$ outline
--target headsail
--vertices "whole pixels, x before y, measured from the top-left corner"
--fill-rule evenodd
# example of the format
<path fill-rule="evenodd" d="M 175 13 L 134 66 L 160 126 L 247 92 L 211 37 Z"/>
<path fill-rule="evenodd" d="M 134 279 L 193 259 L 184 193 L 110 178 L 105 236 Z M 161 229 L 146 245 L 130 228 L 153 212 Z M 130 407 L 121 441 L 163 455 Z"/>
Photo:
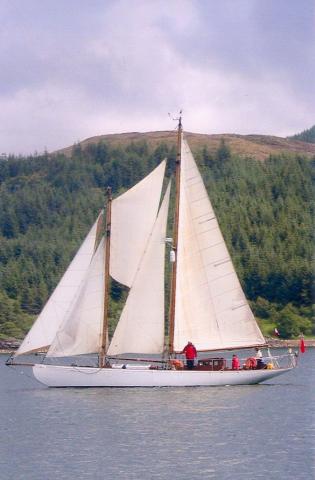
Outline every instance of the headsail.
<path fill-rule="evenodd" d="M 98 352 L 100 346 L 104 304 L 104 262 L 105 254 L 104 237 L 100 243 L 93 257 L 77 295 L 56 335 L 46 356 L 55 357 L 71 356 Z"/>
<path fill-rule="evenodd" d="M 49 347 L 55 336 L 58 329 L 63 322 L 69 308 L 80 287 L 82 281 L 86 274 L 94 252 L 98 225 L 102 215 L 101 213 L 88 234 L 80 248 L 41 312 L 36 321 L 27 335 L 15 355 L 19 355 Z"/>
<path fill-rule="evenodd" d="M 128 286 L 135 275 L 145 248 L 156 217 L 159 204 L 165 166 L 164 160 L 153 172 L 132 188 L 112 202 L 111 227 L 111 240 L 110 244 L 111 252 L 111 272 L 114 278 Z M 100 348 L 104 309 L 104 281 L 105 245 L 103 238 L 92 260 L 77 296 L 70 308 L 67 315 L 59 329 L 47 355 L 55 357 L 60 356 L 70 356 L 98 352 Z"/>
<path fill-rule="evenodd" d="M 165 249 L 165 240 L 168 211 L 170 191 L 170 184 L 169 184 L 157 218 L 152 231 L 147 245 L 145 249 L 125 306 L 111 342 L 108 352 L 109 355 L 114 355 L 122 353 L 147 353 L 154 354 L 162 353 L 164 345 L 164 271 Z"/>
<path fill-rule="evenodd" d="M 177 280 L 174 339 L 174 351 L 181 351 L 188 340 L 192 341 L 198 350 L 205 350 L 243 347 L 265 343 L 264 337 L 260 331 L 246 299 L 231 260 L 201 176 L 188 145 L 183 138 L 181 153 L 180 199 L 179 216 L 179 225 L 177 263 Z"/>
<path fill-rule="evenodd" d="M 132 285 L 138 266 L 157 215 L 161 194 L 166 162 L 162 161 L 160 165 L 153 170 L 149 175 L 129 190 L 117 198 L 112 203 L 111 246 L 111 256 L 110 273 L 113 278 L 119 282 L 129 287 Z"/>

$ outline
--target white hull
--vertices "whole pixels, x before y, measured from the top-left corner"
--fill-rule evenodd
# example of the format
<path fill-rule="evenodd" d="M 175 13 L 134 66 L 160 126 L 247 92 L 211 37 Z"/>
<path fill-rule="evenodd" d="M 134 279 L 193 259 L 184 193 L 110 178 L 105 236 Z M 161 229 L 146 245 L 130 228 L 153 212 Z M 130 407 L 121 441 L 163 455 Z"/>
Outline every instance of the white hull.
<path fill-rule="evenodd" d="M 213 371 L 162 370 L 151 370 L 147 368 L 127 369 L 119 369 L 88 367 L 58 366 L 39 364 L 33 365 L 33 372 L 36 379 L 40 382 L 50 387 L 173 387 L 196 386 L 215 386 L 238 385 L 248 385 L 260 383 L 282 374 L 293 368 L 266 370 Z"/>

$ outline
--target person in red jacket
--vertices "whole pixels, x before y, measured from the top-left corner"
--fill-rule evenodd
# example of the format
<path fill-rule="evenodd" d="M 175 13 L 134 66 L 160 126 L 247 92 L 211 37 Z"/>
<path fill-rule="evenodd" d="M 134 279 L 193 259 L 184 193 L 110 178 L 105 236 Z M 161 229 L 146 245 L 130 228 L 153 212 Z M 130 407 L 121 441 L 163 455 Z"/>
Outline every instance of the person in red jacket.
<path fill-rule="evenodd" d="M 194 367 L 194 360 L 197 356 L 197 352 L 195 347 L 190 340 L 184 348 L 182 352 L 186 356 L 187 368 L 189 369 L 193 369 Z"/>
<path fill-rule="evenodd" d="M 232 357 L 232 369 L 235 370 L 239 370 L 240 368 L 240 362 L 238 356 L 234 354 Z"/>

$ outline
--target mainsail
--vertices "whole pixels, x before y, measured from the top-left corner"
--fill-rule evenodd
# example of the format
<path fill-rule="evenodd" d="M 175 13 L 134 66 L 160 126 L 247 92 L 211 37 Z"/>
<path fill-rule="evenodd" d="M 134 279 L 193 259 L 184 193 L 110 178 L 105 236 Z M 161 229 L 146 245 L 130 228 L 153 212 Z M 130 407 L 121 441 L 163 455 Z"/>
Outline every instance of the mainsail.
<path fill-rule="evenodd" d="M 101 213 L 88 234 L 83 243 L 56 287 L 36 321 L 27 335 L 16 353 L 18 355 L 46 348 L 50 345 L 54 338 L 58 329 L 64 320 L 69 308 L 75 297 L 85 276 L 91 261 L 94 252 L 98 225 L 102 215 Z"/>
<path fill-rule="evenodd" d="M 145 249 L 127 300 L 108 350 L 108 355 L 114 355 L 122 353 L 147 353 L 154 354 L 162 353 L 164 345 L 164 271 L 165 249 L 165 239 L 168 211 L 170 191 L 170 184 L 169 184 L 157 218 Z"/>
<path fill-rule="evenodd" d="M 188 145 L 186 141 L 182 138 L 179 213 L 179 224 L 177 262 L 177 284 L 175 304 L 174 343 L 174 351 L 181 351 L 188 340 L 192 341 L 198 350 L 210 350 L 230 348 L 237 348 L 261 344 L 265 344 L 264 338 L 258 327 L 244 294 L 233 265 L 202 179 Z"/>

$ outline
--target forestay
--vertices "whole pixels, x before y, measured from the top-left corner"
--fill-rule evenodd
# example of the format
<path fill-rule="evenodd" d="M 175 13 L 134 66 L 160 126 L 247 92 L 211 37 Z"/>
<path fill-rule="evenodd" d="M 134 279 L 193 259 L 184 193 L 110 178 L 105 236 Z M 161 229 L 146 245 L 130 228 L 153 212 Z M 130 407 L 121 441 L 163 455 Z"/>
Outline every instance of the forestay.
<path fill-rule="evenodd" d="M 101 213 L 88 234 L 83 243 L 56 287 L 36 321 L 22 343 L 15 355 L 19 355 L 38 350 L 47 348 L 53 340 L 59 327 L 64 320 L 68 310 L 80 287 L 82 281 L 85 276 L 94 252 L 98 224 L 101 218 Z"/>
<path fill-rule="evenodd" d="M 144 353 L 157 354 L 163 352 L 164 342 L 164 272 L 165 242 L 166 228 L 168 212 L 170 189 L 170 184 L 169 184 L 156 221 L 136 273 L 134 281 L 120 319 L 116 329 L 108 351 L 108 355 L 114 355 L 122 353 Z"/>
<path fill-rule="evenodd" d="M 177 278 L 174 343 L 174 351 L 181 351 L 188 340 L 192 341 L 198 350 L 205 350 L 243 347 L 265 343 L 264 338 L 258 327 L 242 290 L 221 232 L 202 179 L 187 143 L 182 139 L 181 162 L 179 228 L 177 262 Z"/>
<path fill-rule="evenodd" d="M 149 235 L 152 230 L 157 215 L 161 194 L 166 162 L 162 161 L 160 165 L 153 170 L 149 175 L 129 190 L 117 198 L 112 203 L 111 246 L 110 275 L 119 282 L 129 287 L 132 285 L 135 277 L 136 271 L 148 240 Z"/>

